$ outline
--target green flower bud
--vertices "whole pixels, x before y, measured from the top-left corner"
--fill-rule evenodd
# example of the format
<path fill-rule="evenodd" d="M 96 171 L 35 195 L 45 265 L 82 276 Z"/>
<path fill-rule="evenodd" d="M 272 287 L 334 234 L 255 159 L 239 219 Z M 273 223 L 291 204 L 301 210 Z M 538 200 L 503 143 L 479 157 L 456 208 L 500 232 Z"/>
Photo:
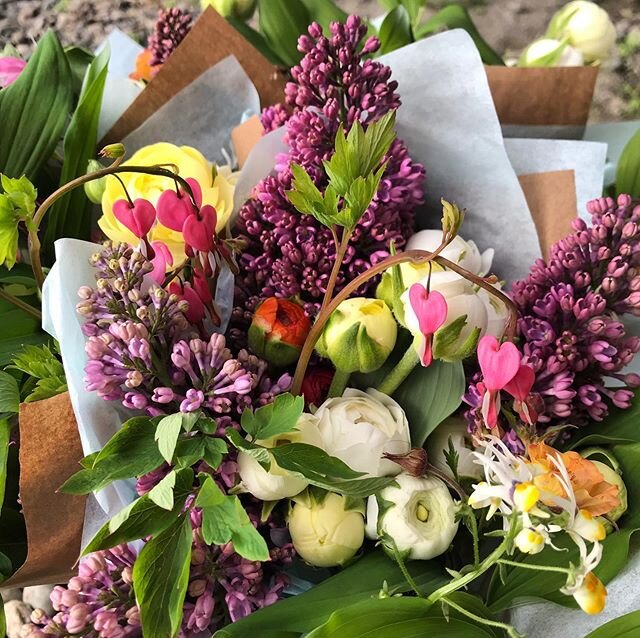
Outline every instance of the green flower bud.
<path fill-rule="evenodd" d="M 256 0 L 201 0 L 201 6 L 203 11 L 210 6 L 214 9 L 221 15 L 226 18 L 233 18 L 244 21 L 249 20 L 253 14 L 256 6 Z"/>
<path fill-rule="evenodd" d="M 319 354 L 331 360 L 336 369 L 346 373 L 359 372 L 367 373 L 380 368 L 386 360 L 395 346 L 397 335 L 397 324 L 387 304 L 380 299 L 354 298 L 343 302 L 330 317 L 326 324 L 322 335 L 316 347 Z"/>
<path fill-rule="evenodd" d="M 106 177 L 93 180 L 84 184 L 84 188 L 86 196 L 93 204 L 101 204 L 103 194 L 106 186 Z M 88 175 L 104 168 L 100 162 L 94 159 L 90 159 L 88 163 L 86 172 Z"/>
<path fill-rule="evenodd" d="M 121 143 L 115 143 L 103 147 L 99 153 L 101 157 L 109 158 L 113 159 L 125 156 L 125 146 Z"/>

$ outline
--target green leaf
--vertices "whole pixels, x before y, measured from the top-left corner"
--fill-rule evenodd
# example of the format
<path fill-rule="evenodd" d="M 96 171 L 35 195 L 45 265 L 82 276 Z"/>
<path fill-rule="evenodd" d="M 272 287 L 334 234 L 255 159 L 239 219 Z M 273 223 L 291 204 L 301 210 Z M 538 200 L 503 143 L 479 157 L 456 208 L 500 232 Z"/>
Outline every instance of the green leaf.
<path fill-rule="evenodd" d="M 14 207 L 9 198 L 5 194 L 0 194 L 0 265 L 3 265 L 10 269 L 14 266 L 17 256 L 18 248 L 18 227 L 19 219 Z"/>
<path fill-rule="evenodd" d="M 395 597 L 391 598 L 366 600 L 335 612 L 331 616 L 324 624 L 307 634 L 307 638 L 332 638 L 336 636 L 343 638 L 359 638 L 370 635 L 379 638 L 434 636 L 445 636 L 449 638 L 490 638 L 495 634 L 487 627 L 474 624 L 468 619 L 462 619 L 450 613 L 448 618 L 444 617 L 439 606 L 428 603 L 425 599 L 410 597 Z"/>
<path fill-rule="evenodd" d="M 81 95 L 85 75 L 88 67 L 96 57 L 91 52 L 81 47 L 75 46 L 65 48 L 65 52 L 71 73 L 74 94 L 78 97 Z"/>
<path fill-rule="evenodd" d="M 334 190 L 327 188 L 324 197 L 315 185 L 307 172 L 300 165 L 293 163 L 291 167 L 293 178 L 291 190 L 285 193 L 292 205 L 301 213 L 315 217 L 322 224 L 330 228 L 338 222 L 337 197 Z"/>
<path fill-rule="evenodd" d="M 37 191 L 29 179 L 25 176 L 18 178 L 10 178 L 3 174 L 1 177 L 1 184 L 3 190 L 16 210 L 19 219 L 24 220 L 30 219 L 35 211 L 37 195 Z"/>
<path fill-rule="evenodd" d="M 174 508 L 174 489 L 176 482 L 176 471 L 171 471 L 156 485 L 148 492 L 149 499 L 161 508 L 170 511 Z"/>
<path fill-rule="evenodd" d="M 161 533 L 150 540 L 142 549 L 134 564 L 133 573 L 133 581 L 136 599 L 140 612 L 143 635 L 152 638 L 173 638 L 178 633 L 183 615 L 183 606 L 188 584 L 192 541 L 192 529 L 188 514 L 183 514 L 171 525 Z"/>
<path fill-rule="evenodd" d="M 271 49 L 283 64 L 289 67 L 296 65 L 303 55 L 297 49 L 297 43 L 299 36 L 307 32 L 307 28 L 310 22 L 309 14 L 305 6 L 300 2 L 291 2 L 291 0 L 258 0 L 259 20 L 260 31 Z"/>
<path fill-rule="evenodd" d="M 617 194 L 628 194 L 634 197 L 640 196 L 640 128 L 628 142 L 622 152 L 618 161 L 616 176 L 616 190 Z"/>
<path fill-rule="evenodd" d="M 104 525 L 84 549 L 82 555 L 86 555 L 95 551 L 111 548 L 121 544 L 160 534 L 176 520 L 182 512 L 187 498 L 191 494 L 193 487 L 193 471 L 189 469 L 184 469 L 177 472 L 173 508 L 169 511 L 160 507 L 152 501 L 148 494 L 142 496 L 125 508 Z"/>
<path fill-rule="evenodd" d="M 588 634 L 585 638 L 633 638 L 640 634 L 640 609 L 617 618 L 606 623 Z"/>
<path fill-rule="evenodd" d="M 57 36 L 51 31 L 43 36 L 25 68 L 16 81 L 0 92 L 0 121 L 2 125 L 2 143 L 0 147 L 0 172 L 13 177 L 25 176 L 34 179 L 45 161 L 51 157 L 64 129 L 71 107 L 73 95 L 72 79 L 67 60 Z"/>
<path fill-rule="evenodd" d="M 154 438 L 157 443 L 159 451 L 162 456 L 168 463 L 172 462 L 173 457 L 182 427 L 182 413 L 177 413 L 172 415 L 162 418 L 158 424 L 155 433 Z"/>
<path fill-rule="evenodd" d="M 52 397 L 67 391 L 66 379 L 62 363 L 49 347 L 45 346 L 37 347 L 28 345 L 13 359 L 11 367 L 37 379 L 35 386 L 25 397 L 25 402 L 32 402 Z"/>
<path fill-rule="evenodd" d="M 439 11 L 416 29 L 415 35 L 416 39 L 420 39 L 444 29 L 453 29 L 460 28 L 465 30 L 473 40 L 477 48 L 484 63 L 490 65 L 497 65 L 504 66 L 504 62 L 500 56 L 493 50 L 483 38 L 475 26 L 471 18 L 467 9 L 458 5 L 449 5 Z"/>
<path fill-rule="evenodd" d="M 0 421 L 0 508 L 4 502 L 4 501 L 7 476 L 9 445 L 11 429 L 9 419 L 3 418 Z"/>
<path fill-rule="evenodd" d="M 326 33 L 327 33 L 331 22 L 345 22 L 348 16 L 348 14 L 340 8 L 331 0 L 301 0 L 309 14 L 310 22 L 318 22 Z"/>
<path fill-rule="evenodd" d="M 84 494 L 101 489 L 115 480 L 129 478 L 145 474 L 160 466 L 164 460 L 158 449 L 154 438 L 155 428 L 152 421 L 146 417 L 134 417 L 123 424 L 122 428 L 112 437 L 98 454 L 91 469 L 84 469 L 71 476 L 59 490 L 63 492 L 73 494 Z"/>
<path fill-rule="evenodd" d="M 214 638 L 245 638 L 250 635 L 262 638 L 297 638 L 325 622 L 333 612 L 377 596 L 386 581 L 390 595 L 407 591 L 408 586 L 396 563 L 385 555 L 382 550 L 377 549 L 358 560 L 338 573 L 301 594 L 282 600 L 276 604 L 260 610 L 218 631 Z M 423 592 L 430 593 L 448 580 L 438 561 L 412 561 L 406 566 Z"/>
<path fill-rule="evenodd" d="M 241 35 L 271 63 L 277 66 L 283 64 L 278 56 L 271 48 L 269 44 L 263 35 L 254 29 L 245 22 L 232 16 L 228 16 L 226 19 Z"/>
<path fill-rule="evenodd" d="M 273 402 L 252 412 L 248 407 L 243 413 L 241 419 L 242 428 L 255 440 L 266 440 L 276 436 L 290 432 L 294 430 L 298 421 L 304 410 L 304 400 L 301 396 L 295 397 L 288 392 L 277 396 Z"/>
<path fill-rule="evenodd" d="M 235 506 L 235 514 L 237 519 L 240 524 L 233 532 L 232 537 L 232 541 L 235 551 L 243 557 L 253 561 L 264 561 L 269 559 L 269 550 L 265 540 L 255 528 L 251 522 L 238 497 L 233 497 Z"/>
<path fill-rule="evenodd" d="M 20 400 L 20 396 L 18 384 L 15 378 L 6 372 L 0 370 L 0 413 L 18 413 Z"/>
<path fill-rule="evenodd" d="M 60 178 L 61 186 L 80 176 L 85 174 L 89 159 L 95 157 L 99 119 L 110 54 L 108 45 L 92 62 L 89 68 L 80 99 L 64 138 L 64 161 Z M 47 225 L 43 245 L 50 248 L 55 240 L 61 237 L 69 237 L 89 240 L 92 204 L 87 198 L 83 189 L 75 189 L 57 201 L 47 215 Z"/>
<path fill-rule="evenodd" d="M 404 6 L 398 5 L 387 13 L 380 27 L 378 35 L 381 44 L 380 53 L 385 54 L 407 45 L 413 41 L 411 30 L 411 20 L 409 14 Z"/>
<path fill-rule="evenodd" d="M 228 447 L 222 439 L 215 437 L 206 437 L 204 441 L 204 449 L 203 460 L 208 464 L 210 468 L 214 469 L 218 468 L 222 460 L 224 454 L 228 453 Z"/>

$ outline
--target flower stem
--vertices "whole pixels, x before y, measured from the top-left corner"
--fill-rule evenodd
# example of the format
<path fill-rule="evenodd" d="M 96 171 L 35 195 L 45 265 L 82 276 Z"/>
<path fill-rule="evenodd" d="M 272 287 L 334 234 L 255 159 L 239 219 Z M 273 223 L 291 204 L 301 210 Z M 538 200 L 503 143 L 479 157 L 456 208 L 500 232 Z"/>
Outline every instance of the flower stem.
<path fill-rule="evenodd" d="M 500 559 L 496 561 L 499 564 L 535 571 L 544 571 L 548 572 L 561 573 L 565 575 L 571 575 L 572 571 L 569 569 L 556 566 L 540 565 L 527 564 L 521 562 L 504 559 Z"/>
<path fill-rule="evenodd" d="M 350 373 L 346 372 L 336 369 L 328 393 L 328 398 L 338 397 L 342 395 L 347 385 L 348 381 L 350 377 Z"/>
<path fill-rule="evenodd" d="M 42 321 L 42 313 L 37 309 L 25 302 L 11 294 L 7 292 L 0 287 L 0 298 L 4 299 L 17 307 L 26 313 L 32 316 L 40 322 Z"/>
<path fill-rule="evenodd" d="M 441 601 L 457 611 L 461 614 L 471 619 L 475 622 L 479 624 L 504 630 L 510 638 L 521 638 L 521 636 L 513 626 L 506 623 L 491 620 L 475 614 L 462 606 L 455 603 L 449 598 L 444 597 Z"/>
<path fill-rule="evenodd" d="M 409 347 L 400 360 L 378 387 L 378 391 L 391 396 L 419 363 L 419 359 L 415 347 Z"/>
<path fill-rule="evenodd" d="M 390 538 L 391 542 L 393 555 L 406 581 L 418 597 L 425 598 L 424 594 L 419 587 L 407 568 L 403 557 L 394 540 Z"/>
<path fill-rule="evenodd" d="M 421 250 L 413 250 L 389 256 L 352 280 L 329 302 L 319 314 L 306 340 L 300 355 L 295 372 L 291 393 L 299 395 L 303 378 L 315 346 L 322 333 L 325 324 L 332 312 L 346 299 L 370 279 L 385 271 L 392 266 L 408 262 L 419 264 L 435 261 L 440 265 L 453 271 L 492 294 L 504 303 L 508 311 L 509 315 L 505 329 L 505 337 L 511 340 L 515 337 L 517 317 L 517 308 L 512 300 L 481 277 L 470 272 L 449 260 L 430 252 Z"/>
<path fill-rule="evenodd" d="M 321 308 L 320 313 L 324 311 L 331 300 L 332 299 L 340 269 L 349 245 L 349 241 L 352 234 L 352 231 L 344 227 L 342 237 L 337 247 L 336 255 L 333 267 L 328 280 L 326 289 Z M 334 241 L 336 241 L 337 237 L 333 229 Z"/>
<path fill-rule="evenodd" d="M 476 518 L 472 510 L 468 511 L 467 518 L 469 522 L 467 526 L 472 535 L 473 541 L 473 546 L 474 566 L 476 567 L 480 564 L 479 545 L 479 539 L 478 526 Z"/>

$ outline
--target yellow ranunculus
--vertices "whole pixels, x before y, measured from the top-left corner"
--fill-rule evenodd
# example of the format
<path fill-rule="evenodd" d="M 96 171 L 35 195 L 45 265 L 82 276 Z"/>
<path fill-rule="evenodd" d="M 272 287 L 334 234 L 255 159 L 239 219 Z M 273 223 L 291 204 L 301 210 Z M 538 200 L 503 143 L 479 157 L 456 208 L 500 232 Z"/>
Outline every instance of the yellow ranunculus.
<path fill-rule="evenodd" d="M 196 149 L 186 146 L 179 147 L 172 144 L 161 142 L 139 149 L 124 165 L 150 166 L 161 164 L 172 164 L 177 165 L 180 177 L 196 179 L 202 190 L 202 204 L 210 204 L 216 209 L 218 218 L 216 231 L 221 231 L 227 223 L 232 212 L 235 176 L 228 167 L 217 167 L 217 175 L 212 184 L 212 164 Z M 102 215 L 97 224 L 109 239 L 136 245 L 140 242 L 130 231 L 117 220 L 113 213 L 113 205 L 116 201 L 125 197 L 121 183 L 113 176 L 108 176 L 102 198 Z M 173 180 L 166 177 L 135 173 L 120 173 L 119 176 L 124 183 L 131 199 L 145 198 L 155 206 L 162 192 L 175 187 Z M 160 241 L 166 244 L 173 256 L 175 266 L 185 259 L 184 241 L 181 233 L 167 228 L 156 222 L 149 235 L 150 241 Z"/>

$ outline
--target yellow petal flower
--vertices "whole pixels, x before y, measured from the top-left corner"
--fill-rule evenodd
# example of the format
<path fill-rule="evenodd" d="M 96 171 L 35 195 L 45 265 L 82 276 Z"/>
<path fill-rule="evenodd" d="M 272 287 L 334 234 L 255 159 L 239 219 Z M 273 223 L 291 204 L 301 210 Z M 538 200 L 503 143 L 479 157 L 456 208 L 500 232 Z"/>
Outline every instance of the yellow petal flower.
<path fill-rule="evenodd" d="M 536 504 L 540 498 L 540 492 L 536 486 L 529 482 L 519 484 L 515 487 L 513 499 L 516 506 L 520 511 L 527 512 L 531 510 Z"/>
<path fill-rule="evenodd" d="M 586 575 L 582 584 L 573 594 L 576 601 L 585 613 L 592 615 L 600 613 L 604 608 L 606 603 L 607 591 L 604 585 L 592 572 Z"/>

